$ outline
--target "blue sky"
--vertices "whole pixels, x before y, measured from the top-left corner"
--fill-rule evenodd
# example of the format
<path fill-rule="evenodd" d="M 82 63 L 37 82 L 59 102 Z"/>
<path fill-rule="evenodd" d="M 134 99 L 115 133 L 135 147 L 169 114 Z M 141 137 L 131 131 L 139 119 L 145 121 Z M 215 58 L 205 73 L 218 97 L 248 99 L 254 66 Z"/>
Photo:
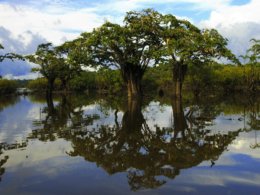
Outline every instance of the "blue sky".
<path fill-rule="evenodd" d="M 250 46 L 249 40 L 252 38 L 260 39 L 260 0 L 154 0 L 60 0 L 43 0 L 39 1 L 33 0 L 0 0 L 0 43 L 5 46 L 5 53 L 10 51 L 25 54 L 34 52 L 38 44 L 45 42 L 52 42 L 57 45 L 65 41 L 76 38 L 81 32 L 90 31 L 95 27 L 99 26 L 106 20 L 117 23 L 121 23 L 126 11 L 139 10 L 147 8 L 152 8 L 162 13 L 166 14 L 170 13 L 180 18 L 184 18 L 201 28 L 215 28 L 225 37 L 229 39 L 229 48 L 237 55 L 245 54 L 246 49 Z M 22 62 L 18 62 L 12 63 L 8 61 L 4 61 L 0 66 L 0 75 L 12 78 L 23 77 L 28 77 L 32 65 Z"/>

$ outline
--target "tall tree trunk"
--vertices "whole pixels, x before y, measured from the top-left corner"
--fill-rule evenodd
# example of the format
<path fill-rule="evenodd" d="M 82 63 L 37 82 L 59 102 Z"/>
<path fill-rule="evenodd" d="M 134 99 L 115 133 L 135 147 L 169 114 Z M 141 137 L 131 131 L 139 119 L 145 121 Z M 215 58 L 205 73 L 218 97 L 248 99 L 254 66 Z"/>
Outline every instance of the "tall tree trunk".
<path fill-rule="evenodd" d="M 65 94 L 67 91 L 67 80 L 65 79 L 61 79 L 61 89 Z"/>
<path fill-rule="evenodd" d="M 46 97 L 47 101 L 50 100 L 52 100 L 52 96 L 54 85 L 54 83 L 55 79 L 50 79 L 49 77 L 48 81 L 48 85 L 46 91 Z"/>
<path fill-rule="evenodd" d="M 128 94 L 128 98 L 132 99 L 133 98 L 138 98 L 142 96 L 142 93 L 141 82 L 143 74 L 142 70 L 138 67 L 136 66 L 132 66 L 132 67 L 126 70 L 121 70 L 123 71 L 122 74 L 125 82 L 126 82 Z M 133 67 L 135 68 L 132 68 Z"/>
<path fill-rule="evenodd" d="M 48 94 L 47 92 L 46 94 L 46 98 L 48 110 L 48 116 L 52 116 L 53 115 L 55 110 L 54 107 L 52 95 L 52 93 Z"/>
<path fill-rule="evenodd" d="M 181 98 L 182 94 L 182 87 L 185 75 L 186 75 L 187 69 L 187 65 L 183 64 L 183 62 L 181 61 L 179 62 L 175 62 L 173 65 L 173 96 L 177 98 Z"/>
<path fill-rule="evenodd" d="M 182 94 L 182 81 L 178 80 L 179 79 L 174 79 L 173 84 L 173 93 L 174 97 L 179 98 L 181 98 Z"/>

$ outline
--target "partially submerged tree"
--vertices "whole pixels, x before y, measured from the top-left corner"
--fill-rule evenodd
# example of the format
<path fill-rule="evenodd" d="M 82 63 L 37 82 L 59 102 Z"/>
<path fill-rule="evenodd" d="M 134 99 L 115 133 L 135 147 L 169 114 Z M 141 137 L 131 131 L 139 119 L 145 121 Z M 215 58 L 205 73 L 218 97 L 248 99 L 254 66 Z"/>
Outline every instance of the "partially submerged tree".
<path fill-rule="evenodd" d="M 64 63 L 64 59 L 60 56 L 57 53 L 50 42 L 45 44 L 43 44 L 39 45 L 35 54 L 26 56 L 26 60 L 27 59 L 31 62 L 39 65 L 39 67 L 35 68 L 32 69 L 32 71 L 41 73 L 48 81 L 48 86 L 46 91 L 47 99 L 51 98 L 52 97 L 52 93 L 54 86 L 55 79 L 58 78 L 58 77 L 61 72 L 62 66 Z"/>
<path fill-rule="evenodd" d="M 61 70 L 58 75 L 59 80 L 60 78 L 61 84 L 61 88 L 65 91 L 67 91 L 68 86 L 68 82 L 73 78 L 79 74 L 82 70 L 81 68 L 81 64 L 76 58 L 78 48 L 76 47 L 75 42 L 71 41 L 72 42 L 66 42 L 60 46 L 56 47 L 55 50 L 57 54 L 58 55 L 62 58 L 64 59 L 62 64 L 61 65 Z"/>
<path fill-rule="evenodd" d="M 110 67 L 114 67 L 120 69 L 122 77 L 128 89 L 128 94 L 129 98 L 138 96 L 142 94 L 141 83 L 142 78 L 147 67 L 149 66 L 155 65 L 158 57 L 158 52 L 161 46 L 161 37 L 158 35 L 160 19 L 160 14 L 157 12 L 149 9 L 139 12 L 128 12 L 124 20 L 124 24 L 120 25 L 107 22 L 100 27 L 96 29 L 91 33 L 83 33 L 79 39 L 77 40 L 81 55 L 78 57 L 87 65 L 98 66 L 98 65 Z"/>
<path fill-rule="evenodd" d="M 227 47 L 227 39 L 223 38 L 216 30 L 201 30 L 199 29 L 188 21 L 179 19 L 172 15 L 163 15 L 160 25 L 164 28 L 161 35 L 164 40 L 163 57 L 164 61 L 171 64 L 173 68 L 173 82 L 174 80 L 173 95 L 176 97 L 181 97 L 182 87 L 187 71 L 189 66 L 202 66 L 217 59 L 224 57 L 237 63 L 239 62 Z"/>
<path fill-rule="evenodd" d="M 171 64 L 173 68 L 173 75 L 174 87 L 173 92 L 174 96 L 181 97 L 182 86 L 189 66 L 202 66 L 220 58 L 226 58 L 239 64 L 239 62 L 227 47 L 227 39 L 223 38 L 216 30 L 200 30 L 189 22 L 185 20 L 178 19 L 171 14 L 163 15 L 151 9 L 147 9 L 140 12 L 128 12 L 124 20 L 124 24 L 120 25 L 107 22 L 90 33 L 83 33 L 79 39 L 75 40 L 78 44 L 79 50 L 81 55 L 77 57 L 87 65 L 92 65 L 113 66 L 121 70 L 122 77 L 126 84 L 128 89 L 128 96 L 131 97 L 141 94 L 141 81 L 145 71 L 148 66 L 156 65 L 158 61 Z"/>

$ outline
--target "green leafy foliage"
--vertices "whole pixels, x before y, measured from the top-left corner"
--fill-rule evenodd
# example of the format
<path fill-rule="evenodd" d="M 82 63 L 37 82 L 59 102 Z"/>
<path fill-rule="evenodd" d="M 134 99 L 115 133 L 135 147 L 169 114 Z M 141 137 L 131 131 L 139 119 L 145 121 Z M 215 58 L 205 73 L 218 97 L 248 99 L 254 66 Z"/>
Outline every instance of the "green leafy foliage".
<path fill-rule="evenodd" d="M 40 66 L 31 70 L 35 72 L 40 72 L 47 80 L 48 86 L 46 89 L 46 95 L 50 97 L 48 98 L 51 99 L 55 81 L 61 74 L 64 69 L 64 71 L 66 70 L 63 65 L 64 65 L 65 61 L 60 54 L 56 50 L 52 45 L 51 43 L 46 43 L 48 44 L 43 44 L 39 45 L 35 54 L 30 55 L 26 56 L 26 59 L 34 63 L 39 65 Z"/>
<path fill-rule="evenodd" d="M 69 85 L 71 90 L 79 91 L 80 92 L 88 90 L 97 90 L 102 93 L 108 92 L 111 93 L 116 93 L 120 91 L 124 88 L 123 82 L 119 70 L 113 70 L 106 68 L 102 68 L 95 72 L 83 72 L 79 75 L 73 79 L 71 81 Z"/>
<path fill-rule="evenodd" d="M 249 67 L 250 65 L 250 70 L 247 74 L 248 79 L 247 81 L 248 85 L 248 89 L 252 92 L 254 92 L 257 90 L 257 86 L 258 84 L 257 80 L 259 80 L 259 76 L 260 58 L 260 40 L 252 39 L 251 41 L 253 42 L 252 46 L 248 49 L 246 55 L 241 57 L 248 61 Z"/>
<path fill-rule="evenodd" d="M 172 87 L 172 68 L 170 64 L 160 64 L 157 66 L 153 67 L 149 67 L 144 75 L 143 84 L 145 90 L 158 89 L 170 90 Z"/>
<path fill-rule="evenodd" d="M 96 89 L 97 86 L 95 81 L 96 73 L 94 72 L 90 72 L 84 71 L 82 72 L 71 80 L 69 83 L 69 88 L 74 91 L 81 92 L 83 92 L 87 90 L 92 90 Z"/>
<path fill-rule="evenodd" d="M 63 63 L 60 64 L 61 68 L 61 71 L 59 71 L 58 78 L 61 80 L 62 86 L 65 90 L 68 88 L 68 82 L 76 76 L 79 75 L 82 70 L 81 67 L 81 65 L 76 57 L 76 55 L 78 51 L 78 47 L 75 41 L 70 41 L 72 42 L 66 42 L 60 46 L 59 46 L 55 48 L 55 52 L 62 58 L 63 58 Z"/>
<path fill-rule="evenodd" d="M 45 78 L 37 78 L 39 79 L 31 80 L 28 82 L 26 87 L 35 92 L 43 92 L 47 90 L 48 86 L 48 80 Z M 54 85 L 54 90 L 61 90 L 61 81 L 59 80 L 55 80 Z"/>
<path fill-rule="evenodd" d="M 58 77 L 59 73 L 61 70 L 61 64 L 65 63 L 64 62 L 64 60 L 59 56 L 57 54 L 52 46 L 51 42 L 46 44 L 43 44 L 39 45 L 35 54 L 26 56 L 26 59 L 35 64 L 39 65 L 39 67 L 35 68 L 32 69 L 33 72 L 40 72 L 43 76 L 49 80 L 54 80 Z"/>
<path fill-rule="evenodd" d="M 129 96 L 139 94 L 141 93 L 141 81 L 144 73 L 148 65 L 152 65 L 156 64 L 157 53 L 161 45 L 161 39 L 158 35 L 158 27 L 160 20 L 160 14 L 153 10 L 150 9 L 139 12 L 128 12 L 125 17 L 123 25 L 114 24 L 106 21 L 102 26 L 89 33 L 83 33 L 80 38 L 74 41 L 80 46 L 77 58 L 81 60 L 81 62 L 87 66 L 94 66 L 115 67 L 120 70 L 123 81 L 127 84 Z"/>
<path fill-rule="evenodd" d="M 215 91 L 229 92 L 242 91 L 247 91 L 252 79 L 250 76 L 251 69 L 250 65 L 241 66 L 229 65 L 217 64 L 215 63 L 205 67 L 199 71 L 191 68 L 187 75 L 187 78 L 184 84 L 185 88 L 191 89 L 195 94 L 199 94 L 201 92 L 206 91 L 210 92 Z M 255 69 L 255 74 L 259 76 L 255 79 L 256 85 L 256 89 L 259 90 L 260 82 L 260 66 Z"/>
<path fill-rule="evenodd" d="M 248 88 L 254 91 L 259 88 L 259 63 L 260 41 L 252 39 L 253 44 L 248 50 L 244 58 L 248 60 L 248 65 L 241 67 L 238 60 L 227 47 L 228 40 L 223 37 L 214 29 L 200 29 L 186 20 L 178 19 L 174 16 L 170 14 L 164 15 L 151 9 L 147 9 L 138 12 L 134 11 L 128 12 L 125 17 L 122 25 L 116 24 L 107 21 L 102 25 L 91 32 L 82 33 L 80 37 L 74 40 L 66 42 L 58 47 L 53 47 L 51 43 L 43 44 L 39 45 L 35 54 L 25 56 L 28 61 L 38 64 L 38 68 L 33 68 L 32 71 L 36 71 L 41 73 L 45 79 L 40 79 L 30 82 L 28 86 L 32 89 L 43 89 L 50 92 L 55 88 L 55 90 L 67 90 L 75 91 L 98 90 L 104 92 L 108 91 L 114 93 L 122 90 L 122 88 L 127 87 L 129 96 L 140 95 L 142 91 L 140 86 L 144 86 L 145 90 L 156 89 L 172 90 L 175 95 L 177 94 L 181 96 L 182 86 L 192 91 L 196 94 L 199 94 L 201 90 L 216 90 L 220 87 L 225 91 L 243 90 Z M 229 62 L 235 63 L 235 65 L 220 65 L 216 63 L 226 58 Z M 81 66 L 93 67 L 97 70 L 95 72 L 83 71 Z M 9 54 L 0 57 L 0 61 L 8 57 Z M 55 81 L 59 81 L 59 87 L 54 87 Z M 0 49 L 4 49 L 1 44 Z"/>
<path fill-rule="evenodd" d="M 160 25 L 162 29 L 160 36 L 162 37 L 164 47 L 161 48 L 161 58 L 164 63 L 171 64 L 173 71 L 173 94 L 176 96 L 181 96 L 182 87 L 184 82 L 185 77 L 189 68 L 191 72 L 201 74 L 200 71 L 210 70 L 204 66 L 206 66 L 212 63 L 217 59 L 224 58 L 228 59 L 236 63 L 240 63 L 227 47 L 227 39 L 223 38 L 215 29 L 211 29 L 199 30 L 196 26 L 192 25 L 189 21 L 178 19 L 174 16 L 169 14 L 162 16 Z M 194 80 L 198 75 L 195 75 L 191 78 Z"/>
<path fill-rule="evenodd" d="M 123 82 L 121 77 L 120 72 L 119 70 L 111 70 L 106 68 L 102 68 L 97 72 L 95 82 L 96 80 L 96 86 L 97 86 L 99 90 L 107 90 L 111 92 L 115 92 L 120 91 L 123 87 Z"/>
<path fill-rule="evenodd" d="M 0 94 L 10 94 L 15 92 L 17 88 L 17 82 L 13 80 L 1 79 L 0 80 Z"/>

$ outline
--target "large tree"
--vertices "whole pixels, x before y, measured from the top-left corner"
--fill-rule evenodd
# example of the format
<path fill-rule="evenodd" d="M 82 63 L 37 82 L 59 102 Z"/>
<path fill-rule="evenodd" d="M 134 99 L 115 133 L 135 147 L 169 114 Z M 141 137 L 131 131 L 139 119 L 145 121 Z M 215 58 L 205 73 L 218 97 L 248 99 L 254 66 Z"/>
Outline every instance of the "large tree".
<path fill-rule="evenodd" d="M 79 48 L 77 48 L 76 42 L 72 41 L 68 41 L 70 42 L 65 42 L 65 43 L 55 48 L 55 51 L 57 55 L 64 59 L 62 64 L 60 64 L 61 68 L 59 73 L 58 76 L 61 82 L 61 88 L 65 91 L 67 91 L 68 86 L 68 82 L 76 76 L 82 71 L 81 66 L 82 68 L 81 64 L 77 58 L 77 53 Z"/>
<path fill-rule="evenodd" d="M 90 33 L 83 33 L 79 39 L 75 41 L 79 50 L 82 55 L 78 58 L 86 63 L 86 65 L 92 65 L 96 66 L 98 65 L 110 67 L 112 66 L 120 69 L 122 77 L 127 86 L 129 98 L 136 97 L 142 94 L 141 81 L 145 71 L 148 66 L 155 65 L 159 50 L 162 45 L 162 41 L 159 35 L 159 24 L 161 15 L 157 12 L 149 9 L 139 12 L 127 12 L 123 25 L 114 24 L 106 21 L 102 26 L 94 30 Z"/>
<path fill-rule="evenodd" d="M 174 85 L 173 94 L 178 97 L 181 97 L 182 86 L 189 66 L 202 66 L 220 58 L 226 58 L 235 62 L 239 63 L 235 57 L 227 47 L 227 39 L 223 38 L 216 30 L 201 30 L 188 21 L 179 19 L 170 14 L 164 15 L 150 9 L 139 12 L 128 12 L 124 20 L 124 24 L 120 25 L 107 22 L 90 33 L 83 33 L 79 39 L 75 40 L 79 44 L 76 44 L 81 54 L 78 58 L 87 65 L 91 65 L 114 66 L 120 69 L 123 79 L 127 85 L 129 98 L 141 94 L 141 81 L 145 71 L 148 66 L 156 65 L 157 62 L 162 61 L 171 64 L 173 68 L 173 77 Z"/>
<path fill-rule="evenodd" d="M 217 59 L 226 58 L 235 62 L 239 63 L 235 57 L 227 47 L 227 39 L 223 38 L 215 29 L 207 30 L 201 30 L 186 20 L 177 19 L 174 15 L 163 15 L 160 24 L 163 28 L 161 35 L 164 41 L 162 54 L 164 61 L 172 65 L 173 69 L 173 80 L 174 84 L 173 89 L 173 93 L 175 97 L 181 97 L 182 87 L 184 80 L 186 74 L 189 66 L 201 66 L 206 65 L 213 61 Z"/>
<path fill-rule="evenodd" d="M 26 56 L 26 59 L 34 63 L 39 65 L 39 67 L 35 68 L 32 69 L 32 71 L 38 72 L 48 80 L 48 84 L 46 92 L 47 98 L 47 99 L 51 99 L 55 81 L 57 79 L 62 69 L 62 65 L 64 64 L 64 60 L 55 50 L 51 43 L 47 43 L 45 44 L 40 44 L 37 49 L 35 53 L 35 54 L 30 55 Z"/>

